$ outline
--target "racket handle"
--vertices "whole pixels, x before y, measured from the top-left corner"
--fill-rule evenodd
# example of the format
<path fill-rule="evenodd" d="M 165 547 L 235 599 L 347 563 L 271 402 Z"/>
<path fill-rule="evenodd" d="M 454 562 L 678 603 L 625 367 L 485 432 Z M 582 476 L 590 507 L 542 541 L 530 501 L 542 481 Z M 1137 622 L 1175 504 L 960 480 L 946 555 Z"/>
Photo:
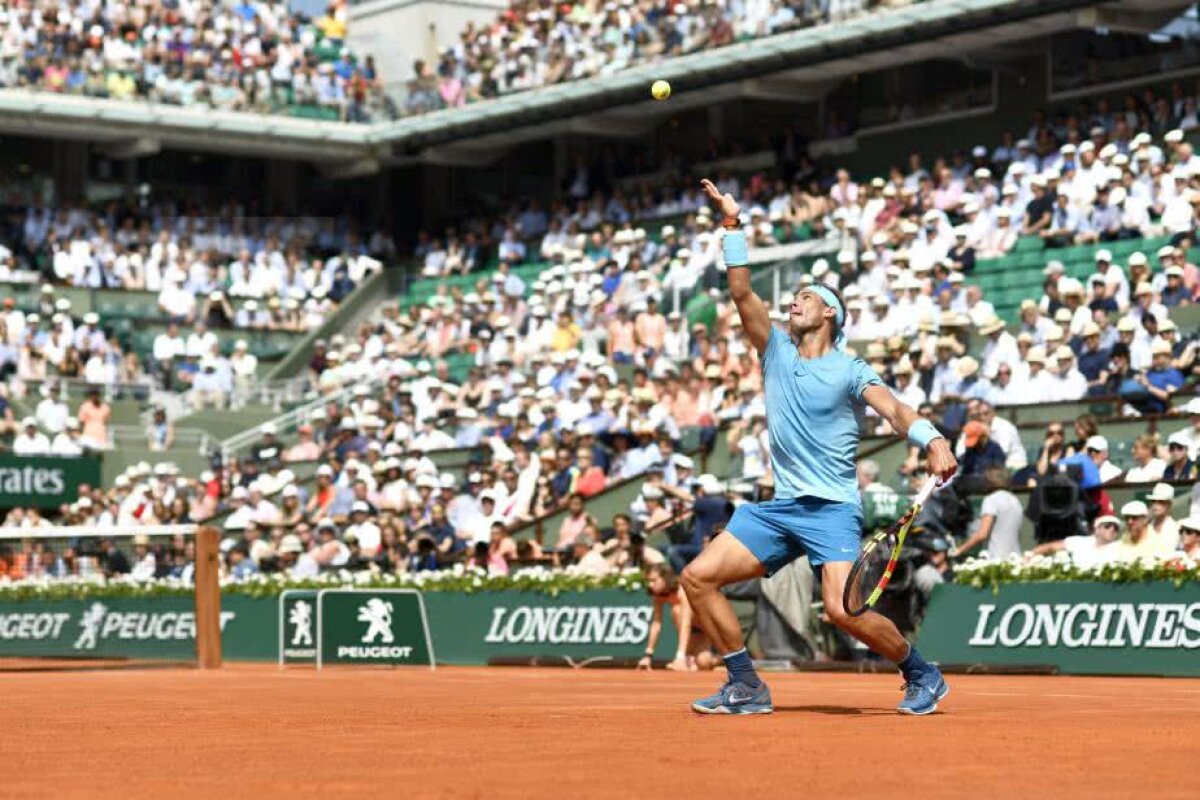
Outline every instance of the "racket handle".
<path fill-rule="evenodd" d="M 914 500 L 914 505 L 924 505 L 938 485 L 939 479 L 937 475 L 931 475 L 919 491 Z"/>

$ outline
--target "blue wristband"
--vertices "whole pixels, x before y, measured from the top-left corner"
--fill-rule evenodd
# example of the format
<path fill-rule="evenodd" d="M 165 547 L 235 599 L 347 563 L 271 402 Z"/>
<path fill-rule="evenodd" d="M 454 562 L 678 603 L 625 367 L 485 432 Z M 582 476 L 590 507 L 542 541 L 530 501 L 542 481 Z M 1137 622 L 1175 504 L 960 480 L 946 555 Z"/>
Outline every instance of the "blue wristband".
<path fill-rule="evenodd" d="M 908 442 L 919 447 L 924 451 L 933 440 L 939 438 L 943 438 L 942 435 L 930 421 L 922 418 L 912 424 L 909 428 L 907 436 Z"/>
<path fill-rule="evenodd" d="M 722 245 L 724 260 L 727 268 L 732 267 L 744 266 L 748 264 L 748 250 L 744 231 L 738 230 L 736 231 L 726 231 L 722 240 Z"/>

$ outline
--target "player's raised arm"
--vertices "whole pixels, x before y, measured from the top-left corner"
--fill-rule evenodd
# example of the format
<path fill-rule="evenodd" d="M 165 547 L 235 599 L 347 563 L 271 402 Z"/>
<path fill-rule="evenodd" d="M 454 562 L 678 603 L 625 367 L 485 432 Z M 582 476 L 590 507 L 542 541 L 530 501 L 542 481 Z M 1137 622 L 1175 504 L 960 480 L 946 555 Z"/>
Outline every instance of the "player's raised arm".
<path fill-rule="evenodd" d="M 924 451 L 927 457 L 930 472 L 941 477 L 943 482 L 950 481 L 957 469 L 957 461 L 948 442 L 932 423 L 921 417 L 910 407 L 898 399 L 886 385 L 874 384 L 863 390 L 862 399 L 888 422 L 896 433 L 907 437 L 910 442 Z"/>
<path fill-rule="evenodd" d="M 752 291 L 745 236 L 738 218 L 740 207 L 731 194 L 722 194 L 710 180 L 704 178 L 700 185 L 722 214 L 722 224 L 725 229 L 723 249 L 726 264 L 729 289 L 733 300 L 736 305 L 747 337 L 760 356 L 764 353 L 770 334 L 771 324 L 768 310 L 764 302 Z"/>

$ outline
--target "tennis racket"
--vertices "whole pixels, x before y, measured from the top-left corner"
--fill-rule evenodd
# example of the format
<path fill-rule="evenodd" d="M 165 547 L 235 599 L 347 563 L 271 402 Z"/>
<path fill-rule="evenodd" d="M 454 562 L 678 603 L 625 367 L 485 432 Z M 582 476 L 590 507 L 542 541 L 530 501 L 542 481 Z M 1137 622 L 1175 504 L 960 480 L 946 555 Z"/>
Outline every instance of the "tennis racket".
<path fill-rule="evenodd" d="M 938 484 L 938 476 L 930 477 L 918 493 L 911 507 L 892 525 L 864 540 L 860 553 L 851 570 L 843 591 L 843 605 L 846 612 L 855 617 L 860 616 L 869 610 L 877 603 L 890 581 L 912 523 Z"/>

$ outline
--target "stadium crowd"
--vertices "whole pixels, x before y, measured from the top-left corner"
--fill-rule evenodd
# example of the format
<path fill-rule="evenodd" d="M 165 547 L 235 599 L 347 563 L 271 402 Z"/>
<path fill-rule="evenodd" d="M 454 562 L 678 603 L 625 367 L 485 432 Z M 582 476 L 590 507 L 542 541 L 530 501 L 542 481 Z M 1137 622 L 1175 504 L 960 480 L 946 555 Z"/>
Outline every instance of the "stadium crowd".
<path fill-rule="evenodd" d="M 317 109 L 338 120 L 367 122 L 396 116 L 371 56 L 356 55 L 346 44 L 347 12 L 345 0 L 332 0 L 322 15 L 312 20 L 279 2 L 233 2 L 207 0 L 186 3 L 158 2 L 95 4 L 66 4 L 50 2 L 0 3 L 0 87 L 29 87 L 43 91 L 125 101 L 141 100 L 186 107 L 282 114 L 300 109 Z"/>
<path fill-rule="evenodd" d="M 394 257 L 394 244 L 382 231 L 364 238 L 349 220 L 308 216 L 296 218 L 253 218 L 235 206 L 207 210 L 162 203 L 143 209 L 111 205 L 100 211 L 36 204 L 13 210 L 6 219 L 0 265 L 5 281 L 34 293 L 32 302 L 8 293 L 0 309 L 0 374 L 4 379 L 3 398 L 20 397 L 37 386 L 48 398 L 56 379 L 82 381 L 93 386 L 155 382 L 159 387 L 187 393 L 194 407 L 225 406 L 235 386 L 248 386 L 255 378 L 258 362 L 244 337 L 258 331 L 307 331 L 319 326 L 366 276 L 382 268 L 382 258 Z M 95 311 L 79 312 L 59 287 L 156 293 L 156 301 L 145 322 L 167 323 L 148 353 L 139 354 L 116 328 Z M 63 427 L 37 415 L 40 430 L 54 437 Z"/>
<path fill-rule="evenodd" d="M 440 50 L 437 62 L 415 61 L 404 110 L 411 114 L 453 107 L 552 84 L 612 74 L 633 65 L 688 54 L 800 28 L 843 20 L 874 9 L 909 5 L 914 0 L 823 0 L 819 2 L 787 3 L 776 0 L 746 3 L 692 2 L 656 3 L 645 0 L 615 0 L 559 5 L 531 0 L 515 0 L 488 25 L 466 24 L 454 44 Z"/>
<path fill-rule="evenodd" d="M 771 480 L 759 365 L 740 335 L 738 314 L 723 292 L 718 238 L 710 211 L 690 189 L 655 236 L 636 224 L 618 194 L 543 208 L 535 200 L 494 221 L 467 221 L 445 241 L 420 241 L 417 254 L 430 277 L 479 270 L 494 250 L 500 265 L 465 288 L 442 286 L 421 306 L 386 305 L 372 323 L 317 345 L 310 362 L 311 376 L 330 401 L 292 433 L 267 428 L 251 452 L 218 464 L 195 480 L 143 465 L 66 511 L 72 522 L 171 522 L 220 518 L 234 575 L 279 569 L 303 576 L 325 569 L 419 570 L 464 561 L 501 572 L 519 563 L 555 563 L 590 572 L 665 560 L 681 568 L 728 516 L 728 504 L 769 495 Z M 1012 539 L 1025 510 L 1010 489 L 1037 485 L 1067 470 L 1087 497 L 1088 521 L 1113 516 L 1103 487 L 1119 476 L 1132 484 L 1195 479 L 1200 401 L 1183 407 L 1193 427 L 1167 441 L 1137 440 L 1128 470 L 1114 464 L 1096 423 L 1077 422 L 1078 441 L 1028 452 L 995 406 L 1116 396 L 1128 416 L 1171 411 L 1173 394 L 1193 388 L 1198 376 L 1197 345 L 1170 317 L 1200 299 L 1200 271 L 1188 258 L 1200 210 L 1200 162 L 1180 130 L 1128 135 L 1129 120 L 1114 114 L 1109 127 L 1088 116 L 1086 129 L 1036 121 L 1027 139 L 933 161 L 927 170 L 915 155 L 906 168 L 860 183 L 841 169 L 825 184 L 721 175 L 719 185 L 744 200 L 744 225 L 755 248 L 815 236 L 837 254 L 815 262 L 803 280 L 839 289 L 849 310 L 845 328 L 852 345 L 905 401 L 933 419 L 959 446 L 963 485 L 986 494 L 978 527 L 947 532 L 956 556 Z M 1044 247 L 1043 294 L 1023 302 L 1010 328 L 971 278 L 985 260 L 1013 251 L 1020 237 Z M 1068 275 L 1054 251 L 1081 243 L 1115 243 L 1150 236 L 1170 237 L 1159 249 L 1118 259 L 1101 245 L 1086 281 Z M 627 514 L 598 521 L 588 514 L 586 499 L 634 477 L 646 482 Z M 703 470 L 712 443 L 723 425 L 736 462 L 727 482 Z M 453 448 L 469 449 L 472 460 L 461 476 L 439 470 L 429 453 Z M 707 303 L 706 322 L 692 322 L 671 303 L 675 293 Z M 674 542 L 665 554 L 644 546 L 644 534 L 671 528 Z M 555 524 L 532 541 L 511 534 L 549 519 Z M 773 297 L 772 318 L 783 323 L 792 296 Z M 295 467 L 319 463 L 314 485 L 296 480 Z M 536 278 L 522 278 L 512 267 L 527 262 L 544 264 Z M 921 464 L 910 458 L 901 470 L 907 481 L 920 479 Z M 468 374 L 453 381 L 449 361 L 468 358 Z M 888 433 L 876 418 L 865 432 Z M 27 511 L 17 524 L 37 524 Z"/>

